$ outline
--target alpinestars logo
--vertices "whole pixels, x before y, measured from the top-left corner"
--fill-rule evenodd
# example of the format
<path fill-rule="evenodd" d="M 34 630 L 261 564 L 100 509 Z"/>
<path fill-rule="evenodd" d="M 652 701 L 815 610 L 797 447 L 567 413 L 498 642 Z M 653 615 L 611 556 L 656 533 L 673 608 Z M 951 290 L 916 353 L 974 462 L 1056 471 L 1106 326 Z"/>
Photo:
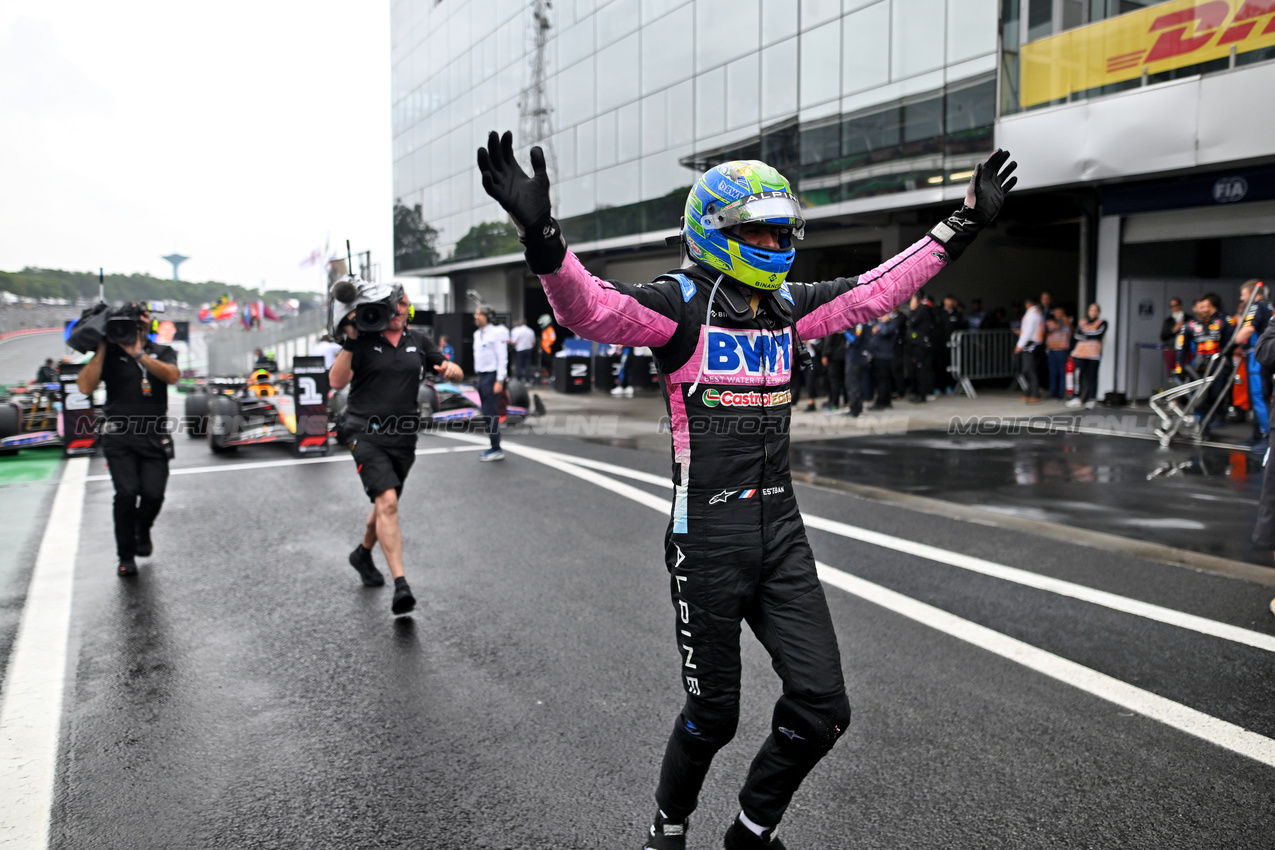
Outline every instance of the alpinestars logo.
<path fill-rule="evenodd" d="M 709 504 L 725 503 L 729 498 L 731 496 L 738 492 L 738 490 L 725 490 L 711 497 Z"/>
<path fill-rule="evenodd" d="M 785 735 L 790 740 L 806 740 L 805 738 L 794 731 L 788 728 L 780 726 L 776 728 L 778 732 Z"/>
<path fill-rule="evenodd" d="M 554 235 L 555 229 L 553 225 L 548 225 L 544 227 L 542 232 L 543 238 L 548 238 Z"/>

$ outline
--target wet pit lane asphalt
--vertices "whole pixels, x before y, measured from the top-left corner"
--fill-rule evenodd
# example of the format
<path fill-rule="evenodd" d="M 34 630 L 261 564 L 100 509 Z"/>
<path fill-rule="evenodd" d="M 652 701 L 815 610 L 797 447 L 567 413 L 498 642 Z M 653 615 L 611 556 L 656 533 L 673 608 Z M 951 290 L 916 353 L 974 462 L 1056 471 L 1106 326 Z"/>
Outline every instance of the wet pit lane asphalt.
<path fill-rule="evenodd" d="M 1264 566 L 1272 566 L 1271 552 L 1253 547 L 1251 539 L 1262 482 L 1262 453 L 1178 444 L 1162 449 L 1155 440 L 1078 433 L 989 435 L 919 432 L 794 443 L 790 454 L 793 473 L 938 499 L 997 513 L 1121 536 Z"/>

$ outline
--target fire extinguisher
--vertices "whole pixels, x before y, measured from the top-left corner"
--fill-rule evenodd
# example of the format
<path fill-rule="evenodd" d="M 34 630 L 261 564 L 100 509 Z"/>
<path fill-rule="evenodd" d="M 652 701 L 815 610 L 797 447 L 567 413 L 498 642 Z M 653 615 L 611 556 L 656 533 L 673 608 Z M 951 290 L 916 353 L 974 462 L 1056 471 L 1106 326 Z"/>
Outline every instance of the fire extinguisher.
<path fill-rule="evenodd" d="M 1072 398 L 1075 394 L 1075 368 L 1073 358 L 1068 357 L 1065 369 L 1065 394 L 1068 399 Z"/>

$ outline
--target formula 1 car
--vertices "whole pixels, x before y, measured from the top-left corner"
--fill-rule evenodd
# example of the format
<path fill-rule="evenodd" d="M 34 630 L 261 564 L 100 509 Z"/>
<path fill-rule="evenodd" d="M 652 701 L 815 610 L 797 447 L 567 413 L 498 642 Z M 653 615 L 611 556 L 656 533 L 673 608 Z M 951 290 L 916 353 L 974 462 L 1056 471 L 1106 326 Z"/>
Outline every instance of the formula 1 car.
<path fill-rule="evenodd" d="M 476 387 L 469 383 L 437 381 L 427 377 L 420 385 L 418 392 L 422 428 L 441 427 L 464 427 L 464 423 L 482 418 L 481 401 Z M 511 379 L 506 386 L 509 401 L 500 417 L 501 424 L 511 426 L 519 424 L 528 417 L 544 415 L 545 409 L 538 395 L 530 394 L 525 384 L 517 379 Z M 334 421 L 339 422 L 343 420 L 349 388 L 334 392 L 330 405 Z"/>
<path fill-rule="evenodd" d="M 185 400 L 185 423 L 188 436 L 192 438 L 206 437 L 212 453 L 221 454 L 235 451 L 239 446 L 269 443 L 290 444 L 297 455 L 327 455 L 330 426 L 325 417 L 321 428 L 299 428 L 296 400 L 291 388 L 291 376 L 282 375 L 277 378 L 265 370 L 258 370 L 248 377 L 218 377 L 197 381 Z"/>
<path fill-rule="evenodd" d="M 482 415 L 480 398 L 476 387 L 468 383 L 436 382 L 426 380 L 421 383 L 418 395 L 423 423 L 436 425 L 446 423 L 471 420 Z M 517 379 L 511 379 L 507 384 L 508 401 L 500 418 L 501 423 L 512 426 L 519 424 L 530 415 L 543 415 L 544 407 L 538 395 L 533 398 L 529 393 L 525 384 Z"/>
<path fill-rule="evenodd" d="M 11 387 L 5 396 L 0 397 L 0 456 L 14 455 L 22 448 L 51 447 L 62 447 L 67 455 L 92 453 L 95 449 L 97 438 L 94 427 L 79 427 L 84 433 L 66 436 L 64 424 L 72 418 L 63 416 L 64 400 L 68 397 L 60 383 L 32 383 L 25 386 Z M 74 395 L 71 403 L 89 415 L 87 421 L 95 424 L 97 412 L 92 406 L 92 400 L 72 388 Z"/>

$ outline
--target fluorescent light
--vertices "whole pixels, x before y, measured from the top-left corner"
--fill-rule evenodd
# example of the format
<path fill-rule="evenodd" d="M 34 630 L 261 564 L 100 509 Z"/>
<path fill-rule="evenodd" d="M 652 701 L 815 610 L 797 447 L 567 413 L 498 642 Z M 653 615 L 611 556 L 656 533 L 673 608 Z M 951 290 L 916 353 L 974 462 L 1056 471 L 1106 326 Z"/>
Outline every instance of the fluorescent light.
<path fill-rule="evenodd" d="M 972 176 L 974 172 L 973 170 L 966 170 L 968 171 L 954 172 L 949 175 L 949 179 L 954 180 L 959 180 L 966 179 Z"/>
<path fill-rule="evenodd" d="M 940 174 L 939 176 L 934 176 L 927 178 L 926 182 L 929 184 L 937 184 L 943 182 L 943 178 Z"/>

